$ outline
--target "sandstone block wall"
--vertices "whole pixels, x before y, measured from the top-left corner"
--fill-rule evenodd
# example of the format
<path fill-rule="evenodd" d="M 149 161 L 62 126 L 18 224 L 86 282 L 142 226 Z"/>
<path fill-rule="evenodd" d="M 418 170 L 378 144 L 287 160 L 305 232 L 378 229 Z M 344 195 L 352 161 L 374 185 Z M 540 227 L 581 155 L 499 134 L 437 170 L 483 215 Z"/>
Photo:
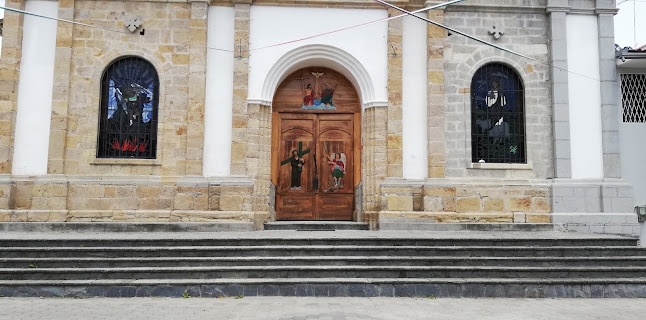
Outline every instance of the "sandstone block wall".
<path fill-rule="evenodd" d="M 381 212 L 380 217 L 399 217 L 431 219 L 435 222 L 503 222 L 526 223 L 551 223 L 551 185 L 538 181 L 534 183 L 510 183 L 501 185 L 489 182 L 465 182 L 457 183 L 448 179 L 442 181 L 435 181 L 431 183 L 410 184 L 394 181 L 386 181 L 382 186 L 381 193 L 385 203 L 385 210 Z"/>
<path fill-rule="evenodd" d="M 217 221 L 254 221 L 255 217 L 252 209 L 252 199 L 253 186 L 250 181 L 222 182 L 209 181 L 205 178 L 194 178 L 172 181 L 156 177 L 142 178 L 125 178 L 78 179 L 70 180 L 62 176 L 50 176 L 39 178 L 26 178 L 0 181 L 0 222 L 35 222 L 58 221 L 83 222 L 104 221 L 171 222 L 190 221 L 194 222 Z"/>

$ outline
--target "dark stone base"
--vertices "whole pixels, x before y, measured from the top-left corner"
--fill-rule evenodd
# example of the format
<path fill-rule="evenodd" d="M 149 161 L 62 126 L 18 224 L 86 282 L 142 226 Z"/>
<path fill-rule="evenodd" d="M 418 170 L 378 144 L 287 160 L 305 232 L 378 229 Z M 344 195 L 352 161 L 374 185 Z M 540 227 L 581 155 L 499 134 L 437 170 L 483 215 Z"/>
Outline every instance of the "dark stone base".
<path fill-rule="evenodd" d="M 341 297 L 398 297 L 447 298 L 565 298 L 646 298 L 646 283 L 630 284 L 524 284 L 432 283 L 376 283 L 370 284 L 360 283 L 338 284 L 243 284 L 134 286 L 130 285 L 106 286 L 0 286 L 0 297 L 63 297 L 67 298 L 106 297 L 114 298 L 123 297 L 209 297 L 266 296 Z"/>

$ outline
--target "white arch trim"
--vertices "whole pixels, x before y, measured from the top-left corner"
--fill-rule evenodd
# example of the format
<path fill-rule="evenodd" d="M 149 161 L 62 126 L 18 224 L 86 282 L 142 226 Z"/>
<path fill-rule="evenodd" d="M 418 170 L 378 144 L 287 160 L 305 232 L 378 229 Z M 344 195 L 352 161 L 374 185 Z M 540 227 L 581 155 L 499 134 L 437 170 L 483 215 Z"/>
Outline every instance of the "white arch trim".
<path fill-rule="evenodd" d="M 375 97 L 375 91 L 372 81 L 368 72 L 364 67 L 355 57 L 341 49 L 327 45 L 316 44 L 299 47 L 288 52 L 279 59 L 272 67 L 269 71 L 264 82 L 260 98 L 249 98 L 247 102 L 271 106 L 274 94 L 279 84 L 290 74 L 302 68 L 314 66 L 319 66 L 333 69 L 344 75 L 355 87 L 359 92 L 364 109 L 375 106 L 387 106 L 388 101 L 377 101 Z"/>

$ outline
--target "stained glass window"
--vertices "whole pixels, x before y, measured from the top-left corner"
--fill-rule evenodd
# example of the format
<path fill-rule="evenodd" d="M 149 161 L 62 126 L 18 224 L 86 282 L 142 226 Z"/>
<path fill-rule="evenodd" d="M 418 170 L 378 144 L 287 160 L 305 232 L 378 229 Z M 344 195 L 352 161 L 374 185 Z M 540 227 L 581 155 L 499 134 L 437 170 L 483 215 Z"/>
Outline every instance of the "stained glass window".
<path fill-rule="evenodd" d="M 102 77 L 99 133 L 97 151 L 97 158 L 131 158 L 154 159 L 156 155 L 158 113 L 159 81 L 157 73 L 152 64 L 141 58 L 133 56 L 126 56 L 116 60 L 108 66 Z"/>
<path fill-rule="evenodd" d="M 472 79 L 471 88 L 471 118 L 472 146 L 472 161 L 482 163 L 526 163 L 525 152 L 524 99 L 523 84 L 517 72 L 507 65 L 499 63 L 489 63 L 477 70 Z"/>

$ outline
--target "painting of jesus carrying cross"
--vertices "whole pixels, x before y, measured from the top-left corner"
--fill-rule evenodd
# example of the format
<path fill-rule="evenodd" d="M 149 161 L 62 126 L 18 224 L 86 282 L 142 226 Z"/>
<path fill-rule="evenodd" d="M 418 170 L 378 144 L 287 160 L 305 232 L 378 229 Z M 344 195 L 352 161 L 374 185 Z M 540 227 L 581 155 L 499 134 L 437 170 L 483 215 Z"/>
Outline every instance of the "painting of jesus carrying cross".
<path fill-rule="evenodd" d="M 290 190 L 301 190 L 301 174 L 303 170 L 304 162 L 303 156 L 309 153 L 310 149 L 303 150 L 303 143 L 299 141 L 298 146 L 299 144 L 298 150 L 293 150 L 290 157 L 284 160 L 280 164 L 282 166 L 290 163 L 292 168 L 291 173 L 291 179 Z"/>

